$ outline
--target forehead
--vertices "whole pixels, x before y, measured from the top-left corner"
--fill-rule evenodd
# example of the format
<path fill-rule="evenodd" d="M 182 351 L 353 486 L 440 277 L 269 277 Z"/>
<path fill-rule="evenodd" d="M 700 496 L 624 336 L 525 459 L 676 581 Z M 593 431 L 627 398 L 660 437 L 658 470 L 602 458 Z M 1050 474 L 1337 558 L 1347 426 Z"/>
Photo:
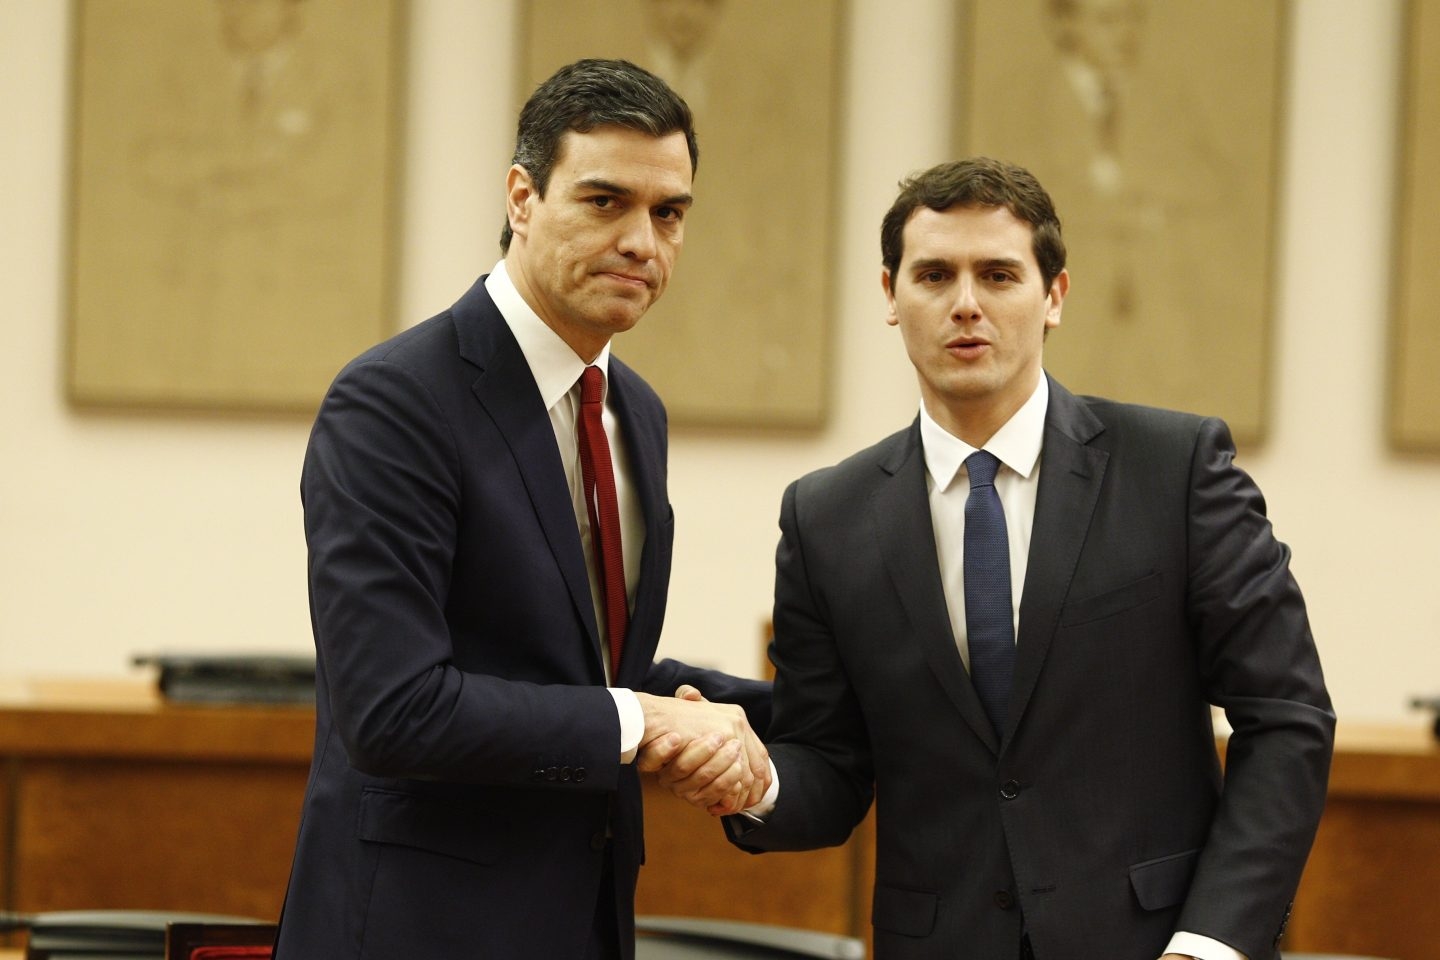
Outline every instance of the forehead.
<path fill-rule="evenodd" d="M 954 206 L 941 211 L 922 206 L 911 214 L 903 229 L 903 261 L 927 260 L 967 261 L 1004 259 L 1019 261 L 1038 269 L 1033 250 L 1033 227 L 1002 206 Z"/>
<path fill-rule="evenodd" d="M 562 183 L 601 180 L 636 190 L 646 184 L 654 186 L 667 195 L 689 191 L 692 178 L 690 157 L 684 133 L 677 131 L 657 137 L 644 132 L 617 126 L 601 126 L 586 132 L 568 131 L 560 137 L 551 178 Z"/>

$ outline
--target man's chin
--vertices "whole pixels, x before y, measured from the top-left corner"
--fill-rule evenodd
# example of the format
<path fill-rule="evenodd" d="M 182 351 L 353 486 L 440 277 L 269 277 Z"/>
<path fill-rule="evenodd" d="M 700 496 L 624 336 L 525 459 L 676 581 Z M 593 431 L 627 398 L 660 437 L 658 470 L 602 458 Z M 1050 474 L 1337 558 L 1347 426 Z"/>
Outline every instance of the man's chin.
<path fill-rule="evenodd" d="M 646 310 L 617 310 L 609 312 L 597 319 L 597 324 L 614 335 L 626 332 L 638 325 Z"/>
<path fill-rule="evenodd" d="M 653 300 L 647 296 L 642 298 L 623 298 L 610 304 L 602 313 L 602 322 L 615 332 L 622 332 L 636 326 L 653 304 Z"/>

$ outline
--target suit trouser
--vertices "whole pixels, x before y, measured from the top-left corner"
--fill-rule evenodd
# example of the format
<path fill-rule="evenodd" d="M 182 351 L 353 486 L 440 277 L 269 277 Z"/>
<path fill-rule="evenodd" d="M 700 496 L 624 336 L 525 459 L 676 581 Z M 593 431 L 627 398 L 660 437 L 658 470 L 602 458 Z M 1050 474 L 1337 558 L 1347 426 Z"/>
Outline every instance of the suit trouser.
<path fill-rule="evenodd" d="M 620 960 L 619 935 L 616 918 L 616 894 L 612 856 L 608 843 L 603 862 L 602 875 L 595 906 L 590 940 L 583 960 Z"/>

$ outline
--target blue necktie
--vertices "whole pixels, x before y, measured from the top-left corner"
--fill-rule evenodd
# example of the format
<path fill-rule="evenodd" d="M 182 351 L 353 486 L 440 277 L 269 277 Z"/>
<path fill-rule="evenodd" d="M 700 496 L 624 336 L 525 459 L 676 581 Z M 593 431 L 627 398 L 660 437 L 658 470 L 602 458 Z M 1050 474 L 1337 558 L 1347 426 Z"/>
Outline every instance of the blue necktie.
<path fill-rule="evenodd" d="M 965 459 L 971 487 L 965 506 L 963 577 L 971 679 L 997 734 L 1004 732 L 1015 653 L 1008 537 L 1003 510 L 993 481 L 1001 463 L 992 453 L 980 450 Z"/>

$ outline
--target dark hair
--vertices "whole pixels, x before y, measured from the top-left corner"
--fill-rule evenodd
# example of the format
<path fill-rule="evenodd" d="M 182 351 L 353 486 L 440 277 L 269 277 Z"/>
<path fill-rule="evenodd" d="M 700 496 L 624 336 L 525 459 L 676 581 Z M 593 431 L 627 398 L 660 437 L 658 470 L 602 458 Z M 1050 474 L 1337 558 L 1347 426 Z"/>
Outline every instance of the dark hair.
<path fill-rule="evenodd" d="M 1066 253 L 1059 219 L 1049 195 L 1030 171 L 1016 165 L 984 157 L 977 157 L 943 163 L 901 181 L 899 194 L 882 221 L 881 233 L 882 263 L 894 282 L 903 255 L 903 230 L 911 215 L 922 206 L 941 212 L 956 206 L 978 206 L 1003 207 L 1033 228 L 1032 246 L 1046 290 L 1065 267 Z"/>
<path fill-rule="evenodd" d="M 540 198 L 544 197 L 563 135 L 571 131 L 585 133 L 602 126 L 613 125 L 660 137 L 679 131 L 685 135 L 693 172 L 697 168 L 699 154 L 691 110 L 682 98 L 655 75 L 625 60 L 583 59 L 560 69 L 536 89 L 520 112 L 513 163 L 525 167 Z M 512 235 L 508 215 L 500 238 L 501 252 L 507 252 Z"/>

